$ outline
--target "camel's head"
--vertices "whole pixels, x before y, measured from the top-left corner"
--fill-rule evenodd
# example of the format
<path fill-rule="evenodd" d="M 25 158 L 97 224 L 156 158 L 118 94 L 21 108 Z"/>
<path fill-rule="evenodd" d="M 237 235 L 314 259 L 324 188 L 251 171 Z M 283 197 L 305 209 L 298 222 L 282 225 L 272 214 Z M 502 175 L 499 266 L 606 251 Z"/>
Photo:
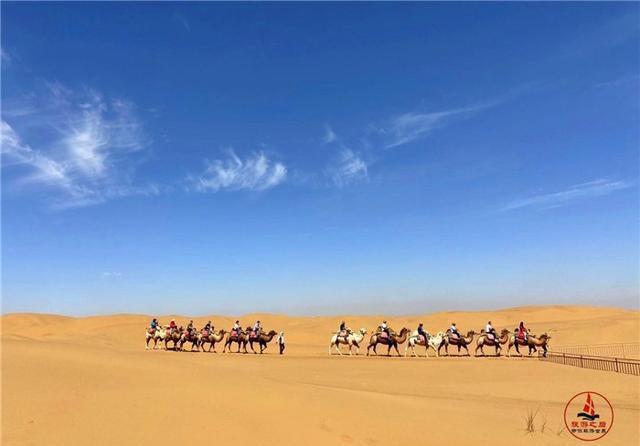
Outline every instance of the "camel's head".
<path fill-rule="evenodd" d="M 270 336 L 274 336 L 278 333 L 274 330 L 270 330 L 268 334 Z"/>
<path fill-rule="evenodd" d="M 467 334 L 467 336 L 473 336 L 477 333 L 473 330 L 470 330 Z"/>
<path fill-rule="evenodd" d="M 505 328 L 501 330 L 501 335 L 503 336 L 508 334 L 511 332 L 507 329 Z"/>
<path fill-rule="evenodd" d="M 358 331 L 363 335 L 367 334 L 367 330 L 364 328 L 362 328 Z"/>
<path fill-rule="evenodd" d="M 444 333 L 441 331 L 440 330 L 437 334 L 438 337 L 444 337 Z"/>

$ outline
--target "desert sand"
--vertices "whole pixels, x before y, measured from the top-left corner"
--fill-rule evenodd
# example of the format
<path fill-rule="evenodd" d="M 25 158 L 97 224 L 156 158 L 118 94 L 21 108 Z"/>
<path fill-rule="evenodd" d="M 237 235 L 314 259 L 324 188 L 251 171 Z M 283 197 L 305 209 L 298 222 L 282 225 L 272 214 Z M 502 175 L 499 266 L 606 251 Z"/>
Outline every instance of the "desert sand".
<path fill-rule="evenodd" d="M 607 396 L 615 409 L 615 423 L 610 433 L 595 443 L 605 445 L 639 444 L 640 418 L 640 377 L 577 368 L 522 358 L 408 358 L 329 356 L 327 352 L 330 336 L 343 317 L 352 328 L 374 329 L 383 316 L 292 317 L 268 314 L 242 315 L 243 326 L 260 319 L 266 329 L 286 330 L 286 354 L 280 357 L 273 342 L 264 355 L 223 354 L 197 353 L 144 350 L 144 334 L 150 315 L 114 315 L 79 318 L 34 314 L 10 314 L 1 317 L 2 375 L 2 445 L 139 445 L 153 441 L 162 444 L 344 445 L 512 445 L 516 444 L 549 445 L 582 444 L 563 429 L 563 412 L 566 402 L 579 391 L 594 390 Z M 444 329 L 454 320 L 462 331 L 481 329 L 489 318 L 497 329 L 514 327 L 522 319 L 534 333 L 550 332 L 553 345 L 639 341 L 640 312 L 613 308 L 556 306 L 552 307 L 528 307 L 486 312 L 455 312 L 388 318 L 392 328 L 411 327 L 422 321 L 431 334 Z M 193 318 L 199 328 L 210 318 L 217 328 L 229 328 L 235 318 L 215 315 Z M 524 431 L 527 411 L 537 411 L 535 434 Z M 159 316 L 160 322 L 166 324 L 171 315 Z M 184 325 L 189 317 L 175 316 Z"/>

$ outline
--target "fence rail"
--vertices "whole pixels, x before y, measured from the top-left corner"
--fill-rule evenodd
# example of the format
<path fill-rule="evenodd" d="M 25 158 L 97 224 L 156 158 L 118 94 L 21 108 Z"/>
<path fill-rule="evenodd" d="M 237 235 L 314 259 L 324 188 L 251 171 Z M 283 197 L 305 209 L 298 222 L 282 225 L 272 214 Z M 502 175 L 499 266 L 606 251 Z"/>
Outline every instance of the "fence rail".
<path fill-rule="evenodd" d="M 578 355 L 603 356 L 623 358 L 640 358 L 640 342 L 634 342 L 632 343 L 593 344 L 558 346 L 554 346 L 552 350 L 555 353 L 562 353 Z"/>
<path fill-rule="evenodd" d="M 640 376 L 640 360 L 609 357 L 594 356 L 565 353 L 549 352 L 546 357 L 540 357 L 541 360 L 560 364 L 605 371 L 609 371 Z"/>

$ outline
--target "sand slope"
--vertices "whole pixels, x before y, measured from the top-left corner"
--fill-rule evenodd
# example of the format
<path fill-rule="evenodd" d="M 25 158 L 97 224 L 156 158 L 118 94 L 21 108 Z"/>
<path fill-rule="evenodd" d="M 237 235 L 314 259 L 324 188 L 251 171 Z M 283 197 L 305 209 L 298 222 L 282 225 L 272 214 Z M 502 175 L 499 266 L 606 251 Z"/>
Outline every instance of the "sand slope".
<path fill-rule="evenodd" d="M 120 315 L 80 318 L 30 314 L 13 314 L 0 317 L 2 337 L 2 445 L 139 444 L 153 439 L 163 442 L 250 442 L 255 445 L 334 444 L 382 445 L 409 442 L 413 444 L 577 444 L 567 432 L 559 434 L 565 402 L 579 391 L 596 390 L 611 399 L 616 415 L 614 429 L 598 444 L 636 444 L 640 425 L 640 378 L 561 366 L 528 359 L 504 358 L 444 358 L 328 357 L 328 340 L 340 317 L 292 317 L 266 314 L 242 316 L 242 324 L 249 325 L 258 317 L 267 329 L 286 330 L 287 355 L 277 356 L 273 344 L 264 356 L 144 351 L 144 331 L 149 315 Z M 512 328 L 522 319 L 535 332 L 551 332 L 553 344 L 599 343 L 639 341 L 640 317 L 638 311 L 604 308 L 559 306 L 518 308 L 491 312 L 461 312 L 388 318 L 393 328 L 414 327 L 422 320 L 430 332 L 442 331 L 454 320 L 463 331 L 482 328 L 489 317 L 497 328 Z M 524 418 L 528 410 L 538 410 L 538 431 L 546 418 L 545 433 L 524 434 Z M 352 328 L 374 328 L 382 317 L 343 316 Z M 211 318 L 217 327 L 229 328 L 235 318 L 215 316 L 194 318 L 198 327 Z M 161 316 L 161 322 L 166 323 L 170 316 Z"/>

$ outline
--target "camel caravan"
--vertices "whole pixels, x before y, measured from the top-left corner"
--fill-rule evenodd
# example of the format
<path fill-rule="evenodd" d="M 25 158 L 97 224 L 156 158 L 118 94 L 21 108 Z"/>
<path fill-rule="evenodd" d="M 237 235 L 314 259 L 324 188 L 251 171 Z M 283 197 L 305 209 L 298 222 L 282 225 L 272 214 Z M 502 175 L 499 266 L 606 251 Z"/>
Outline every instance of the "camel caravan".
<path fill-rule="evenodd" d="M 422 323 L 413 331 L 405 327 L 398 332 L 389 327 L 385 320 L 371 335 L 367 347 L 367 357 L 371 352 L 377 356 L 376 347 L 380 344 L 387 347 L 386 355 L 390 356 L 393 349 L 400 357 L 399 345 L 405 344 L 404 356 L 406 357 L 410 350 L 412 356 L 417 356 L 416 347 L 425 347 L 425 357 L 429 357 L 429 349 L 433 350 L 436 357 L 443 356 L 449 356 L 449 348 L 457 348 L 458 357 L 464 350 L 465 356 L 470 356 L 469 347 L 473 345 L 475 339 L 474 356 L 487 356 L 484 350 L 486 348 L 496 356 L 500 356 L 502 351 L 506 346 L 507 357 L 511 356 L 512 348 L 521 357 L 520 347 L 527 347 L 529 356 L 541 349 L 543 357 L 547 355 L 548 343 L 551 338 L 547 333 L 538 336 L 534 335 L 525 327 L 523 322 L 512 332 L 505 328 L 498 334 L 489 321 L 484 329 L 477 333 L 473 330 L 468 331 L 464 336 L 457 328 L 455 322 L 444 332 L 439 332 L 433 335 L 426 331 Z M 338 330 L 331 337 L 329 349 L 330 356 L 335 350 L 339 355 L 343 354 L 340 348 L 341 344 L 348 346 L 348 355 L 359 354 L 360 347 L 364 342 L 367 330 L 363 328 L 356 332 L 352 331 L 343 320 Z M 444 348 L 444 354 L 441 353 Z"/>
<path fill-rule="evenodd" d="M 192 319 L 186 327 L 176 325 L 175 318 L 171 320 L 169 325 L 162 326 L 154 317 L 145 333 L 146 340 L 145 349 L 158 350 L 158 343 L 164 343 L 165 350 L 184 351 L 197 351 L 217 353 L 215 344 L 224 344 L 223 353 L 232 352 L 232 344 L 237 344 L 236 353 L 248 353 L 247 343 L 254 354 L 263 353 L 271 341 L 275 338 L 280 354 L 284 353 L 285 346 L 284 339 L 284 331 L 277 332 L 273 330 L 265 332 L 258 321 L 251 327 L 242 328 L 238 320 L 229 332 L 223 329 L 215 330 L 210 320 L 201 330 L 195 329 Z M 254 344 L 259 348 L 259 352 L 254 348 Z M 153 340 L 153 347 L 149 346 Z M 187 343 L 188 350 L 184 347 Z"/>

